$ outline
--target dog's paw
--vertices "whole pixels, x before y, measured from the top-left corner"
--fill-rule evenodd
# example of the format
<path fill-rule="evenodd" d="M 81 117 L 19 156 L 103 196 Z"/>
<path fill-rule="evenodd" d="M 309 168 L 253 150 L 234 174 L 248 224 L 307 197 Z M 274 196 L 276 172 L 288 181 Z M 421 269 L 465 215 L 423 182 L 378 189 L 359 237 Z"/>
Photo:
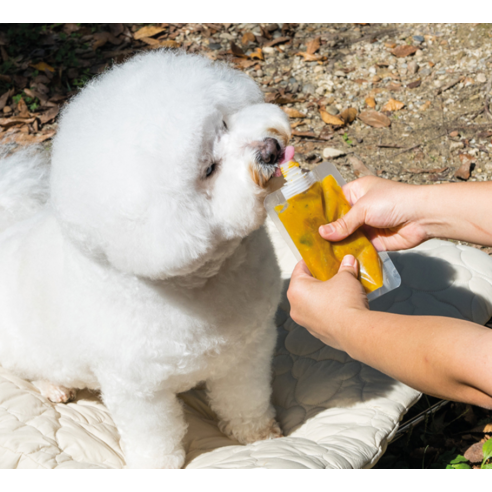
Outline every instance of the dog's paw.
<path fill-rule="evenodd" d="M 242 444 L 252 443 L 260 440 L 264 440 L 278 438 L 283 436 L 282 431 L 277 421 L 273 418 L 269 418 L 268 420 L 262 419 L 240 420 L 239 419 L 227 422 L 223 421 L 219 423 L 219 429 L 228 436 L 233 438 Z"/>
<path fill-rule="evenodd" d="M 63 386 L 59 386 L 49 382 L 49 381 L 40 380 L 38 381 L 34 381 L 33 383 L 40 391 L 42 395 L 49 400 L 54 403 L 67 403 L 75 399 L 76 393 L 76 389 L 67 388 Z"/>

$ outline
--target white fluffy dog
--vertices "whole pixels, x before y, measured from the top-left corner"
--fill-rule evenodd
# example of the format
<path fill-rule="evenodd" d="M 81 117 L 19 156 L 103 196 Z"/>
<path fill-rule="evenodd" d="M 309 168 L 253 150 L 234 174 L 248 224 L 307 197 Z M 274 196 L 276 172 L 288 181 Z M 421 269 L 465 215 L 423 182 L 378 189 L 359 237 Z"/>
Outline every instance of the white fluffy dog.
<path fill-rule="evenodd" d="M 185 455 L 181 442 L 187 427 L 176 395 L 206 380 L 211 406 L 220 418 L 220 430 L 244 444 L 281 435 L 270 400 L 271 359 L 276 337 L 273 318 L 280 296 L 280 276 L 274 253 L 262 224 L 266 218 L 262 200 L 291 132 L 287 117 L 277 106 L 263 103 L 262 93 L 248 76 L 201 57 L 160 51 L 138 56 L 94 80 L 65 108 L 53 147 L 49 185 L 46 158 L 29 152 L 14 154 L 0 162 L 0 364 L 27 379 L 35 380 L 42 393 L 53 401 L 69 401 L 77 388 L 99 388 L 118 428 L 129 467 L 182 467 Z"/>

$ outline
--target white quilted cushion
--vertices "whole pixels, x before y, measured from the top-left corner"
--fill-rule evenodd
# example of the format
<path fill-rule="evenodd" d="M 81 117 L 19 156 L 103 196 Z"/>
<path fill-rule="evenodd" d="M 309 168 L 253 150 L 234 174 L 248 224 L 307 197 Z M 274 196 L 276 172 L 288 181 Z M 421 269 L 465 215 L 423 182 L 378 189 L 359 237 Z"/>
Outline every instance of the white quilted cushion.
<path fill-rule="evenodd" d="M 290 319 L 285 295 L 277 315 L 279 338 L 274 364 L 273 400 L 286 437 L 242 446 L 221 434 L 217 427 L 215 417 L 207 405 L 203 390 L 196 389 L 182 395 L 189 428 L 186 440 L 188 468 L 367 468 L 373 466 L 382 454 L 397 428 L 401 417 L 420 396 L 418 392 L 352 359 L 346 354 L 323 345 Z M 81 393 L 76 402 L 68 404 L 51 404 L 41 396 L 34 386 L 0 369 L 0 467 L 5 468 L 117 468 L 125 466 L 115 427 L 108 412 L 96 396 L 86 391 Z M 372 309 L 411 314 L 435 314 L 458 317 L 484 324 L 492 315 L 492 259 L 478 250 L 442 241 L 433 240 L 411 251 L 393 254 L 392 258 L 401 274 L 403 282 L 400 288 L 373 302 Z M 280 251 L 284 272 L 290 272 L 294 261 L 284 249 Z"/>

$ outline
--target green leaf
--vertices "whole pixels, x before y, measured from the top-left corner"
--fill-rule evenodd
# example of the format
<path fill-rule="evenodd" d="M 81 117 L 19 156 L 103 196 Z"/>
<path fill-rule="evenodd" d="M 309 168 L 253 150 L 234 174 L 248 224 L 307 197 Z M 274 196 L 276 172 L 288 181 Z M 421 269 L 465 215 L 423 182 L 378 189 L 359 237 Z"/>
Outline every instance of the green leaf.
<path fill-rule="evenodd" d="M 458 464 L 453 465 L 454 469 L 471 469 L 471 468 L 468 464 L 462 463 Z"/>
<path fill-rule="evenodd" d="M 450 464 L 456 464 L 466 462 L 468 462 L 468 458 L 467 460 L 464 456 L 461 455 L 458 455 L 457 457 L 450 461 Z"/>
<path fill-rule="evenodd" d="M 488 463 L 490 464 L 483 464 L 481 465 L 481 469 L 492 469 L 492 463 Z"/>
<path fill-rule="evenodd" d="M 488 439 L 483 445 L 483 451 L 484 461 L 492 457 L 492 439 Z"/>

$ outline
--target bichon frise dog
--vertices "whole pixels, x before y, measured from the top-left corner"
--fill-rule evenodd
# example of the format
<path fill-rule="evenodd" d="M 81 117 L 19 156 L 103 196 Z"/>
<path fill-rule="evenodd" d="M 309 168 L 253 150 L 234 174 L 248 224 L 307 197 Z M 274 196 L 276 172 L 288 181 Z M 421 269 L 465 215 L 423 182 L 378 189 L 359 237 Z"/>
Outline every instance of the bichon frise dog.
<path fill-rule="evenodd" d="M 98 388 L 118 427 L 128 467 L 182 467 L 186 455 L 181 442 L 187 428 L 177 394 L 206 381 L 211 406 L 220 419 L 220 430 L 243 444 L 281 435 L 270 400 L 271 361 L 276 337 L 274 315 L 280 296 L 280 276 L 274 253 L 262 224 L 265 219 L 263 199 L 291 132 L 287 117 L 277 106 L 264 103 L 261 91 L 248 76 L 202 57 L 159 51 L 138 56 L 89 83 L 63 112 L 52 152 L 49 184 L 46 158 L 31 152 L 14 154 L 0 163 L 0 365 L 34 381 L 42 393 L 53 401 L 69 401 L 77 388 Z"/>

